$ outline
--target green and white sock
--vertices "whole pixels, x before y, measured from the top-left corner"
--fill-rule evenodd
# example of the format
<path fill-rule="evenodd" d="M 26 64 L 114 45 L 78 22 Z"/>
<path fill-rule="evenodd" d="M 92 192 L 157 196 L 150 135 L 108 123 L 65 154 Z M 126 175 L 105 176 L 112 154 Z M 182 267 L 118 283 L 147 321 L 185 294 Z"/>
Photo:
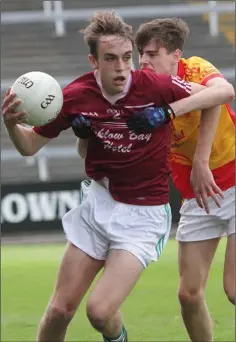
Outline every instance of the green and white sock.
<path fill-rule="evenodd" d="M 127 332 L 124 326 L 123 325 L 122 329 L 120 337 L 119 337 L 116 339 L 112 339 L 107 337 L 103 335 L 103 341 L 106 342 L 128 342 L 127 337 Z"/>

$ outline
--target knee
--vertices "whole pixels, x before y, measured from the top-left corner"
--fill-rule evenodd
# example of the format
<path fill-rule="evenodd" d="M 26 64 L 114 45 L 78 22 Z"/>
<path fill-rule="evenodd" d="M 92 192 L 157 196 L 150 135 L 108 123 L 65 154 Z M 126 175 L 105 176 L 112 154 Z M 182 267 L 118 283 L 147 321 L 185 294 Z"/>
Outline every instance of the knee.
<path fill-rule="evenodd" d="M 50 303 L 46 311 L 44 318 L 44 320 L 48 320 L 46 321 L 62 324 L 69 324 L 69 323 L 73 317 L 76 311 L 76 309 L 72 306 L 67 303 L 59 303 L 55 301 L 54 303 L 54 301 Z"/>
<path fill-rule="evenodd" d="M 231 304 L 235 305 L 235 296 L 228 294 L 227 295 L 228 299 Z"/>
<path fill-rule="evenodd" d="M 229 286 L 225 285 L 224 288 L 225 293 L 230 303 L 233 303 L 231 304 L 235 305 L 235 288 L 234 290 L 233 286 Z"/>
<path fill-rule="evenodd" d="M 192 286 L 194 287 L 183 288 L 185 287 L 180 287 L 178 291 L 178 295 L 179 301 L 182 307 L 189 306 L 194 306 L 201 302 L 203 299 L 204 301 L 204 289 L 196 287 Z"/>
<path fill-rule="evenodd" d="M 89 299 L 87 303 L 86 312 L 87 312 L 87 316 L 91 324 L 94 328 L 100 332 L 102 332 L 109 319 L 110 315 L 109 316 L 109 311 L 105 303 L 99 300 L 91 300 Z"/>

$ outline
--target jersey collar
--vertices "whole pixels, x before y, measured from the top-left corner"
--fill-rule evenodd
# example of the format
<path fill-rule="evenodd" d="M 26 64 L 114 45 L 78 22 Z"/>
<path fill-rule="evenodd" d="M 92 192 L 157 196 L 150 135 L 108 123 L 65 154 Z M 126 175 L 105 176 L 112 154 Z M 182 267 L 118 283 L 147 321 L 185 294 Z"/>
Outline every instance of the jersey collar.
<path fill-rule="evenodd" d="M 178 69 L 177 76 L 178 76 L 183 79 L 185 75 L 185 70 L 184 65 L 181 59 L 178 64 Z"/>

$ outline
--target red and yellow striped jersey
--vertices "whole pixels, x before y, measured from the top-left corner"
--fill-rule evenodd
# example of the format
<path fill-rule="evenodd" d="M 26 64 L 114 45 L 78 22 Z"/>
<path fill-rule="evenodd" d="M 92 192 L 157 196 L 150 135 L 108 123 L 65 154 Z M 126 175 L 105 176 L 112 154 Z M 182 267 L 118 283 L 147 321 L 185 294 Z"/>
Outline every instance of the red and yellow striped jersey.
<path fill-rule="evenodd" d="M 171 157 L 172 175 L 175 186 L 181 193 L 184 198 L 192 198 L 194 195 L 190 183 L 190 174 L 199 132 L 200 115 L 200 111 L 194 111 L 176 118 L 171 123 L 172 128 L 171 149 Z M 221 114 L 219 124 L 216 133 L 210 157 L 210 167 L 213 173 L 215 181 L 219 187 L 224 191 L 235 184 L 235 114 L 229 105 L 226 104 L 221 106 Z M 187 81 L 198 83 L 204 85 L 211 79 L 215 77 L 224 77 L 211 63 L 199 57 L 195 56 L 187 59 L 181 59 L 179 63 L 178 76 Z"/>

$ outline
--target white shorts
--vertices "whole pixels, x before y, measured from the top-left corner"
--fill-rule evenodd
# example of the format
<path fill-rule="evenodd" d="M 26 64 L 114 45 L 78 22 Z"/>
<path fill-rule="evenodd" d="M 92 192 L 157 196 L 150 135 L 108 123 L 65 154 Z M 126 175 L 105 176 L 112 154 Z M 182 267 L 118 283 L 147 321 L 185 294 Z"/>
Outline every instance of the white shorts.
<path fill-rule="evenodd" d="M 185 200 L 184 201 L 180 211 L 181 216 L 177 231 L 176 238 L 179 241 L 187 242 L 200 241 L 216 238 L 224 236 L 228 236 L 235 233 L 235 186 L 224 191 L 224 199 L 221 200 L 221 208 L 218 208 L 212 198 L 207 199 L 209 202 L 210 214 L 206 214 L 206 212 L 198 206 L 195 199 Z"/>
<path fill-rule="evenodd" d="M 84 187 L 86 196 L 78 207 L 66 213 L 62 220 L 64 230 L 69 241 L 92 257 L 99 260 L 106 260 L 109 249 L 120 249 L 128 251 L 138 258 L 145 268 L 152 261 L 156 261 L 160 256 L 165 245 L 168 239 L 171 227 L 171 210 L 169 204 L 156 206 L 147 206 L 131 205 L 118 202 L 113 199 L 108 190 L 93 180 L 90 185 L 83 182 L 82 191 Z"/>
<path fill-rule="evenodd" d="M 89 186 L 91 185 L 91 181 L 92 180 L 88 179 L 86 180 L 85 180 L 81 182 L 80 195 L 80 204 L 86 199 L 89 191 Z"/>

